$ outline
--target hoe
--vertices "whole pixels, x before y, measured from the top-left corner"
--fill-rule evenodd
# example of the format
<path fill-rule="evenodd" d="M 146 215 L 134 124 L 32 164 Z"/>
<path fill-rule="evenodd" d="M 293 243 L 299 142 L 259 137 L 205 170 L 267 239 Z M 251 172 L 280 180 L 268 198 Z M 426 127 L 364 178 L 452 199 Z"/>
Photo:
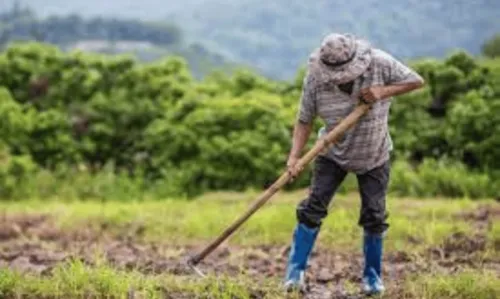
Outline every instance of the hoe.
<path fill-rule="evenodd" d="M 277 192 L 292 179 L 289 172 L 285 171 L 277 180 L 254 201 L 245 213 L 220 234 L 218 237 L 209 244 L 198 254 L 188 259 L 187 264 L 194 272 L 202 277 L 206 277 L 196 266 L 231 235 L 259 209 Z M 316 143 L 297 163 L 297 168 L 302 169 L 312 161 L 320 152 L 333 146 L 342 135 L 350 128 L 357 123 L 360 118 L 370 109 L 370 105 L 362 102 L 354 110 L 323 138 L 319 139 Z"/>

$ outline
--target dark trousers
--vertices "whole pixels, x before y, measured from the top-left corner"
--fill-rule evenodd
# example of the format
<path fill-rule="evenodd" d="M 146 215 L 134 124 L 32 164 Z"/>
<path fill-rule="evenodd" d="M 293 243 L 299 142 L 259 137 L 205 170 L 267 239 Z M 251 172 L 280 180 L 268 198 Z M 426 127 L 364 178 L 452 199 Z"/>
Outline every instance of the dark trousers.
<path fill-rule="evenodd" d="M 328 211 L 328 207 L 336 191 L 348 173 L 330 159 L 319 155 L 315 160 L 310 194 L 307 198 L 301 201 L 297 207 L 296 213 L 298 221 L 312 228 L 321 226 L 322 221 L 327 215 Z M 375 234 L 380 234 L 386 231 L 389 226 L 386 221 L 388 217 L 386 211 L 385 202 L 390 170 L 390 161 L 387 161 L 385 164 L 366 173 L 361 175 L 357 175 L 357 179 L 362 203 L 358 223 L 364 229 L 366 233 Z"/>

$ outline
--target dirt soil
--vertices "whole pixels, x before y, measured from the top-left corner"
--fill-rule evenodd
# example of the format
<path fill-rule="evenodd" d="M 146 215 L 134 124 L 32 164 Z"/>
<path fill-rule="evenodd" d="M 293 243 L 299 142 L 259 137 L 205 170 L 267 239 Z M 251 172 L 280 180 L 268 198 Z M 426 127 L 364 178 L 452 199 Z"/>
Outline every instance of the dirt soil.
<path fill-rule="evenodd" d="M 103 224 L 98 230 L 87 227 L 71 230 L 59 230 L 48 215 L 3 215 L 0 219 L 0 267 L 9 267 L 18 271 L 49 275 L 57 264 L 72 259 L 78 259 L 90 265 L 95 264 L 95 252 L 99 251 L 115 267 L 121 269 L 136 269 L 147 274 L 168 273 L 181 276 L 190 276 L 194 275 L 183 263 L 189 254 L 199 252 L 204 244 L 197 246 L 178 246 L 167 244 L 144 243 L 134 240 L 134 235 L 141 235 L 143 228 L 132 224 L 127 229 L 129 234 L 120 239 L 107 235 L 108 225 Z M 485 235 L 492 222 L 500 220 L 500 212 L 487 207 L 482 207 L 473 213 L 456 215 L 470 222 L 476 229 L 476 234 L 468 235 L 456 233 L 450 236 L 439 246 L 430 247 L 423 254 L 413 256 L 405 252 L 389 252 L 384 254 L 384 279 L 389 291 L 390 298 L 397 298 L 403 281 L 407 275 L 414 273 L 453 273 L 464 267 L 476 269 L 492 269 L 500 272 L 500 260 L 480 258 L 480 253 L 486 249 L 487 243 Z M 352 252 L 335 252 L 326 248 L 317 247 L 312 254 L 307 279 L 310 290 L 304 298 L 314 299 L 327 298 L 364 298 L 350 291 L 349 285 L 357 287 L 361 281 L 362 257 L 360 251 Z M 205 259 L 199 267 L 202 271 L 219 275 L 232 275 L 244 273 L 258 281 L 268 278 L 282 278 L 289 248 L 274 246 L 241 247 L 231 246 L 221 246 Z M 261 290 L 255 290 L 255 298 L 262 297 Z M 168 298 L 184 298 L 180 293 L 178 297 Z"/>

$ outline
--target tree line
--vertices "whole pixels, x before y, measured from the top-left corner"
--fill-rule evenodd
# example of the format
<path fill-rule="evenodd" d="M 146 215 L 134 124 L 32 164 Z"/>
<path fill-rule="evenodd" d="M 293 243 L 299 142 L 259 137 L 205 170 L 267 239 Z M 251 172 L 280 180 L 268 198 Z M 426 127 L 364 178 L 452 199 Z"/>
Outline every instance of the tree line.
<path fill-rule="evenodd" d="M 10 10 L 0 14 L 0 42 L 7 43 L 8 41 L 23 40 L 33 40 L 60 45 L 67 45 L 82 40 L 107 40 L 112 41 L 121 40 L 146 41 L 160 45 L 173 45 L 183 43 L 181 29 L 171 23 L 147 22 L 129 19 L 123 19 L 96 17 L 85 19 L 79 15 L 75 14 L 64 16 L 52 16 L 42 19 L 38 18 L 32 9 L 15 6 Z"/>
<path fill-rule="evenodd" d="M 34 10 L 16 5 L 10 9 L 0 14 L 0 49 L 13 42 L 24 41 L 34 41 L 56 45 L 66 51 L 72 51 L 79 42 L 92 41 L 98 42 L 96 48 L 83 44 L 84 50 L 112 54 L 120 54 L 124 52 L 132 54 L 142 61 L 152 61 L 167 55 L 178 55 L 188 59 L 190 70 L 198 77 L 202 76 L 214 67 L 227 68 L 232 67 L 224 56 L 209 50 L 200 43 L 196 42 L 192 43 L 186 41 L 183 32 L 180 27 L 171 22 L 164 22 L 142 21 L 133 19 L 102 17 L 95 17 L 85 18 L 78 14 L 58 16 L 54 15 L 43 18 L 38 17 Z M 114 46 L 121 42 L 127 42 L 123 48 Z"/>
<path fill-rule="evenodd" d="M 78 193 L 77 197 L 104 197 L 122 187 L 121 197 L 138 196 L 147 190 L 156 190 L 158 196 L 193 196 L 209 190 L 263 188 L 272 183 L 283 170 L 291 142 L 291 136 L 302 85 L 303 68 L 298 70 L 294 80 L 275 81 L 243 68 L 231 74 L 214 72 L 200 80 L 194 79 L 185 60 L 177 55 L 152 63 L 142 63 L 129 56 L 112 56 L 78 52 L 66 53 L 52 45 L 34 42 L 12 44 L 0 54 L 0 197 L 7 198 L 61 194 L 65 183 Z M 390 191 L 400 195 L 423 196 L 496 196 L 500 180 L 500 85 L 500 60 L 477 59 L 463 51 L 452 52 L 446 59 L 423 59 L 410 64 L 426 79 L 427 85 L 423 90 L 395 98 L 390 115 L 390 129 L 394 142 L 394 171 Z M 306 187 L 310 178 L 307 173 L 286 188 Z M 137 193 L 129 192 L 127 188 L 136 188 Z M 322 125 L 318 120 L 316 130 Z"/>

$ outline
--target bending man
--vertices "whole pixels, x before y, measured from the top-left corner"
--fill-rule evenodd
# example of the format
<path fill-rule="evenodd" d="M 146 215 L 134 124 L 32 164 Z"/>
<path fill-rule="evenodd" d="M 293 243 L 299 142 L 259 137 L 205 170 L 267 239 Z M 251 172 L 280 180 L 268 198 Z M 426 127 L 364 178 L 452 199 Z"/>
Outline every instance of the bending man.
<path fill-rule="evenodd" d="M 311 191 L 308 197 L 300 202 L 296 210 L 297 224 L 294 231 L 285 280 L 285 287 L 289 289 L 295 287 L 304 288 L 304 274 L 309 256 L 332 198 L 348 172 L 356 173 L 362 205 L 358 223 L 363 229 L 363 250 L 364 256 L 363 287 L 366 293 L 381 293 L 384 289 L 381 277 L 382 246 L 384 234 L 388 227 L 385 203 L 390 171 L 390 153 L 392 149 L 392 143 L 388 128 L 388 114 L 392 97 L 403 94 L 422 87 L 424 83 L 421 76 L 386 52 L 372 47 L 367 41 L 361 40 L 349 34 L 339 34 L 333 33 L 324 38 L 319 48 L 314 51 L 309 58 L 307 72 L 303 82 L 303 88 L 293 138 L 293 145 L 288 158 L 287 167 L 292 176 L 296 176 L 300 170 L 296 168 L 297 161 L 310 135 L 315 117 L 319 117 L 324 121 L 326 131 L 330 131 L 359 104 L 361 100 L 372 104 L 371 110 L 328 151 L 319 155 L 315 160 Z"/>

